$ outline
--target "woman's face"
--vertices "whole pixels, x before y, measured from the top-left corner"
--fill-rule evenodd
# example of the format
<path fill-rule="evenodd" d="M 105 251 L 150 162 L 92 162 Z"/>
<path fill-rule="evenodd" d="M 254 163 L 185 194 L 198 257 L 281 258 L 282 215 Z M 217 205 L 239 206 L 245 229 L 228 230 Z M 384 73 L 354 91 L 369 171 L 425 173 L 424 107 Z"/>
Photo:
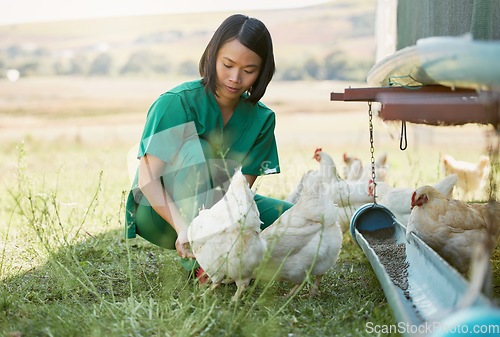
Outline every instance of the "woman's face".
<path fill-rule="evenodd" d="M 255 53 L 235 39 L 226 43 L 220 48 L 217 56 L 216 67 L 217 76 L 216 87 L 217 95 L 221 98 L 232 100 L 239 100 L 240 95 L 247 91 L 255 82 L 260 72 L 262 61 L 260 57 Z"/>

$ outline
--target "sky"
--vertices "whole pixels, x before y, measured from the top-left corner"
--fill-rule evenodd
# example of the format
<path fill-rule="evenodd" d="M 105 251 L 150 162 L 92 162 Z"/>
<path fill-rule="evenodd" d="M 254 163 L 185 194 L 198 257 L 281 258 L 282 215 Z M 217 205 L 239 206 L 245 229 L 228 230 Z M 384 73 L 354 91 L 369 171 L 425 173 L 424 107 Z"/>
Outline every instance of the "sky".
<path fill-rule="evenodd" d="M 321 3 L 330 2 L 326 0 L 248 0 L 244 1 L 214 0 L 98 0 L 0 0 L 0 25 L 19 23 L 68 20 L 88 18 L 118 16 L 185 13 L 193 12 L 226 11 L 263 9 L 278 9 L 302 7 Z"/>

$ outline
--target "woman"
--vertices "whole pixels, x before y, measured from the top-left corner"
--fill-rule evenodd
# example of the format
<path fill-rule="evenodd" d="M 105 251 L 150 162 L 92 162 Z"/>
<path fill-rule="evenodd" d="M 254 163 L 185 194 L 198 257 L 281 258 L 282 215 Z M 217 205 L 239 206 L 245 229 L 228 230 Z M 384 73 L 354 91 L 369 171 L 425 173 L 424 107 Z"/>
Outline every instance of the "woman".
<path fill-rule="evenodd" d="M 133 238 L 137 234 L 151 242 L 165 248 L 176 249 L 183 265 L 188 271 L 195 267 L 187 236 L 187 227 L 203 206 L 208 208 L 221 198 L 221 186 L 227 184 L 236 167 L 242 166 L 242 171 L 251 187 L 259 175 L 279 172 L 278 154 L 274 135 L 275 113 L 259 102 L 275 71 L 275 67 L 271 37 L 265 25 L 259 20 L 238 14 L 228 17 L 216 31 L 202 55 L 199 68 L 202 79 L 185 83 L 161 95 L 149 110 L 140 145 L 138 156 L 140 160 L 138 172 L 127 203 L 126 222 L 126 237 Z M 257 195 L 255 197 L 264 229 L 276 220 L 280 214 L 292 205 L 282 201 Z"/>

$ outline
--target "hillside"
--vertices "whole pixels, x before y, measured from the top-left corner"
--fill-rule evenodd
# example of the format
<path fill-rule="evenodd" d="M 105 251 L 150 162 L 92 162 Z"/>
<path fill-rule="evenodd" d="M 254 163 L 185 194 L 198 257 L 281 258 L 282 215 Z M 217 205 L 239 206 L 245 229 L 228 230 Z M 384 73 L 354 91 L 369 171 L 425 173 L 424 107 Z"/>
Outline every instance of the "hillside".
<path fill-rule="evenodd" d="M 223 19 L 232 13 L 231 12 L 162 15 L 64 21 L 0 26 L 0 74 L 6 69 L 17 68 L 26 76 L 51 75 L 70 75 L 90 69 L 100 55 L 102 62 L 106 61 L 109 69 L 101 75 L 141 75 L 165 73 L 173 74 L 181 72 L 185 74 L 196 73 L 196 65 L 203 50 L 213 32 Z M 266 23 L 273 37 L 277 62 L 279 71 L 291 70 L 292 80 L 297 68 L 316 67 L 323 62 L 342 64 L 353 63 L 343 68 L 351 70 L 361 65 L 363 75 L 372 64 L 375 51 L 374 26 L 375 1 L 367 0 L 340 0 L 322 5 L 296 9 L 253 11 L 243 13 L 256 17 Z M 315 77 L 314 68 L 308 75 Z M 150 68 L 143 67 L 146 63 L 150 64 Z"/>

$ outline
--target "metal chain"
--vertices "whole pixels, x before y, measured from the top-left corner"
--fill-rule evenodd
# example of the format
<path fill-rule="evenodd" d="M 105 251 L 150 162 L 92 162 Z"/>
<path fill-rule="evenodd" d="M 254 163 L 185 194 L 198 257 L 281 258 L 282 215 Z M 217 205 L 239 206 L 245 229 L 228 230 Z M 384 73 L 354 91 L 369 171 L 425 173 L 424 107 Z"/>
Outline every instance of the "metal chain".
<path fill-rule="evenodd" d="M 376 204 L 376 184 L 375 163 L 374 150 L 373 129 L 373 123 L 372 102 L 368 100 L 369 127 L 370 139 L 371 166 L 372 171 L 373 189 L 373 203 Z"/>

